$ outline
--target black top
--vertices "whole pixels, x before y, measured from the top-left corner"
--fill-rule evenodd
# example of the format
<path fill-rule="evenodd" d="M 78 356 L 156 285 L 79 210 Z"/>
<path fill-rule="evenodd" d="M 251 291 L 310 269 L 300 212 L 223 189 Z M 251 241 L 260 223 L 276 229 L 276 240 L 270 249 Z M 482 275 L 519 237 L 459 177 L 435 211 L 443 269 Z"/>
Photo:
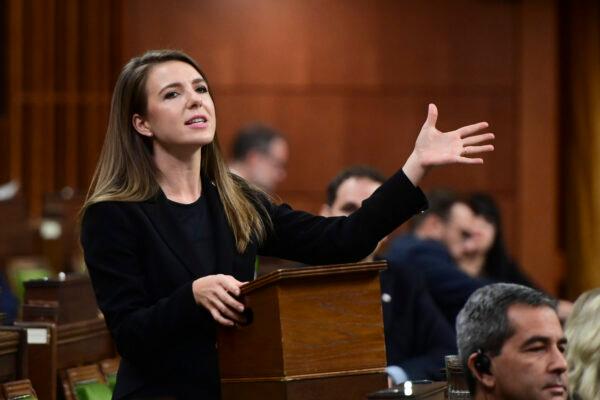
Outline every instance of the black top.
<path fill-rule="evenodd" d="M 208 210 L 205 196 L 200 196 L 195 202 L 188 204 L 184 204 L 172 201 L 167 199 L 168 207 L 182 229 L 183 233 L 190 244 L 194 257 L 193 262 L 198 264 L 202 271 L 202 275 L 208 275 L 217 273 L 213 226 Z"/>

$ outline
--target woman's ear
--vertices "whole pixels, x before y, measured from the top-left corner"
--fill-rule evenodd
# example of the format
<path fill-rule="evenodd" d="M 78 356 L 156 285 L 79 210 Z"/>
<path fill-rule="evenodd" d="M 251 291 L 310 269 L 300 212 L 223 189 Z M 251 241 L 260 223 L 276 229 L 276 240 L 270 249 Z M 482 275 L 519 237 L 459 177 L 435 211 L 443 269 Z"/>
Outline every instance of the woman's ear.
<path fill-rule="evenodd" d="M 135 130 L 142 135 L 148 137 L 152 137 L 154 133 L 150 130 L 150 126 L 148 122 L 140 115 L 136 113 L 136 114 L 133 115 L 132 119 L 132 123 Z"/>

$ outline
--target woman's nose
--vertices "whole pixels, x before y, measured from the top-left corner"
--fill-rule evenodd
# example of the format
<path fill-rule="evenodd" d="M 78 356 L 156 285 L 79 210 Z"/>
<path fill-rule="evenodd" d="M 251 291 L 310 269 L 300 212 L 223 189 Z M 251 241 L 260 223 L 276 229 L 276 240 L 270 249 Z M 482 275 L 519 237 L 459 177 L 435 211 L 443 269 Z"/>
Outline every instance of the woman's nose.
<path fill-rule="evenodd" d="M 188 98 L 188 108 L 192 108 L 201 106 L 202 104 L 202 94 L 197 92 L 196 90 L 192 90 Z"/>

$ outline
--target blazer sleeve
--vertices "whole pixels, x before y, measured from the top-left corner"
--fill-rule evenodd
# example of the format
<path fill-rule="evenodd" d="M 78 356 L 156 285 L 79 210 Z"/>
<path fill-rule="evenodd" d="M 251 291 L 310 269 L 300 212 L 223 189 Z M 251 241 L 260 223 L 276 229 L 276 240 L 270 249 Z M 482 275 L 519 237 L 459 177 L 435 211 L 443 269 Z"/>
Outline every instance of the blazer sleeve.
<path fill-rule="evenodd" d="M 132 360 L 139 360 L 161 351 L 166 340 L 189 328 L 207 325 L 208 312 L 195 303 L 191 286 L 192 281 L 181 286 L 170 295 L 156 301 L 151 298 L 144 286 L 144 274 L 139 255 L 143 250 L 132 217 L 130 207 L 123 203 L 115 202 L 102 202 L 90 206 L 85 212 L 82 222 L 81 240 L 86 264 L 95 290 L 98 304 L 106 319 L 107 325 L 112 334 L 121 355 Z"/>
<path fill-rule="evenodd" d="M 320 264 L 356 262 L 365 258 L 375 249 L 379 241 L 416 213 L 427 209 L 427 201 L 422 191 L 411 183 L 404 173 L 400 170 L 375 191 L 370 197 L 363 202 L 361 208 L 347 217 L 339 217 L 327 218 L 293 210 L 287 205 L 276 206 L 270 203 L 266 204 L 273 226 L 272 232 L 259 249 L 259 254 L 293 260 L 308 264 Z"/>

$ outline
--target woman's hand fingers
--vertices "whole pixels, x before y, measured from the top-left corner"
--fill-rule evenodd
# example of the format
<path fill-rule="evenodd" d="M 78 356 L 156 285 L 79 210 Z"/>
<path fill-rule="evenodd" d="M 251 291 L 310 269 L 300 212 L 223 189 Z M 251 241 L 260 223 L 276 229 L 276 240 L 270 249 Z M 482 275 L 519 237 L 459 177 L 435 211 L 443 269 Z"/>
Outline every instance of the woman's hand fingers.
<path fill-rule="evenodd" d="M 469 146 L 477 144 L 491 140 L 493 140 L 495 137 L 493 133 L 484 133 L 486 134 L 474 135 L 476 136 L 471 136 L 464 138 L 462 142 L 464 147 L 465 146 Z"/>
<path fill-rule="evenodd" d="M 225 290 L 224 290 L 217 292 L 217 296 L 221 303 L 234 310 L 240 313 L 244 311 L 244 305 L 240 302 L 234 297 L 233 298 L 232 294 Z"/>
<path fill-rule="evenodd" d="M 486 152 L 490 152 L 494 150 L 494 146 L 490 144 L 491 145 L 470 146 L 465 146 L 461 155 L 464 156 L 469 156 Z"/>
<path fill-rule="evenodd" d="M 218 323 L 225 326 L 234 326 L 234 322 L 228 319 L 221 315 L 221 314 L 217 308 L 208 308 L 208 310 L 211 314 L 214 320 Z"/>
<path fill-rule="evenodd" d="M 495 136 L 491 133 L 478 133 L 489 127 L 488 122 L 481 122 L 465 126 L 449 132 L 442 132 L 435 128 L 438 112 L 436 106 L 430 103 L 427 118 L 416 141 L 414 150 L 403 169 L 413 184 L 417 183 L 429 167 L 454 163 L 467 163 L 472 164 L 484 162 L 479 158 L 468 158 L 474 155 L 494 150 L 493 146 L 482 144 L 486 141 L 493 140 Z"/>
<path fill-rule="evenodd" d="M 227 275 L 217 275 L 223 277 L 219 280 L 223 288 L 228 292 L 235 296 L 239 296 L 240 294 L 240 288 L 244 283 L 236 280 L 236 279 L 231 276 Z"/>
<path fill-rule="evenodd" d="M 231 325 L 235 322 L 240 323 L 244 323 L 244 318 L 241 313 L 243 310 L 243 304 L 238 302 L 226 292 L 224 292 L 218 296 L 220 297 L 213 299 L 213 305 L 219 312 L 221 316 L 228 320 L 232 322 Z"/>
<path fill-rule="evenodd" d="M 466 137 L 489 127 L 489 124 L 486 122 L 480 122 L 473 124 L 469 125 L 459 128 L 452 132 L 447 132 L 450 133 L 457 133 L 461 138 L 465 138 Z"/>
<path fill-rule="evenodd" d="M 243 283 L 230 276 L 224 275 L 212 275 L 195 280 L 192 285 L 192 290 L 196 303 L 207 309 L 218 323 L 228 326 L 232 326 L 236 323 L 244 323 L 244 317 L 240 314 L 244 309 L 244 305 L 236 299 L 240 292 L 240 287 Z"/>
<path fill-rule="evenodd" d="M 436 121 L 437 123 L 438 112 L 437 108 L 434 103 L 430 103 L 428 106 L 428 112 L 426 120 L 423 125 L 423 128 L 428 129 L 426 128 L 431 128 L 435 129 Z"/>

